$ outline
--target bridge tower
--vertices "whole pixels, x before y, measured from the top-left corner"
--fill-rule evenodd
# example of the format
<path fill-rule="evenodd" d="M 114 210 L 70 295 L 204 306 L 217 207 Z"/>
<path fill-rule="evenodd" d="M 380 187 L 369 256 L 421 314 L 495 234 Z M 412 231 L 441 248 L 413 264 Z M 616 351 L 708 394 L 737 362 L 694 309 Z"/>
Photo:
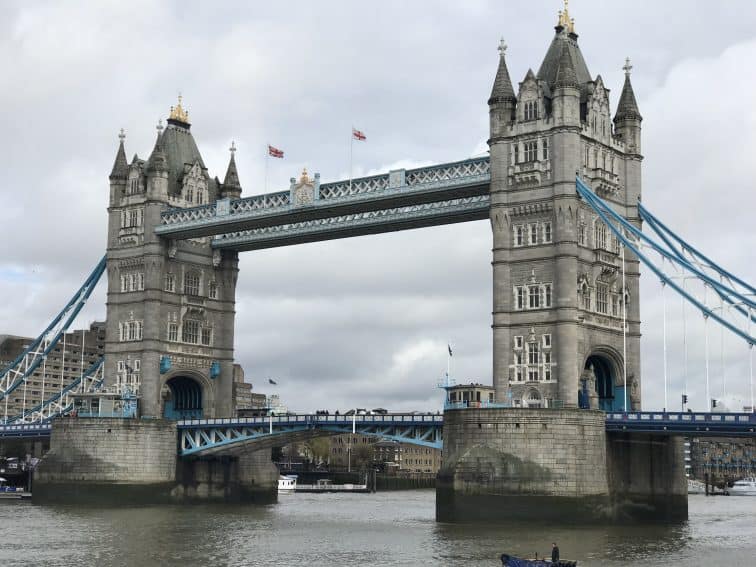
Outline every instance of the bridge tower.
<path fill-rule="evenodd" d="M 236 252 L 213 250 L 210 245 L 211 237 L 177 241 L 160 238 L 153 233 L 163 211 L 170 207 L 188 209 L 224 198 L 239 198 L 241 191 L 232 145 L 230 163 L 223 183 L 210 176 L 191 133 L 188 112 L 183 108 L 180 97 L 164 128 L 159 123 L 156 142 L 149 158 L 144 160 L 135 155 L 130 164 L 126 158 L 123 130 L 110 179 L 107 267 L 108 276 L 105 363 L 106 384 L 119 390 L 126 388 L 139 391 L 141 415 L 171 418 L 229 416 L 232 410 L 234 320 L 238 257 Z"/>
<path fill-rule="evenodd" d="M 609 92 L 600 75 L 592 78 L 578 44 L 578 36 L 566 8 L 559 17 L 556 33 L 536 74 L 530 69 L 515 92 L 505 60 L 506 46 L 502 40 L 499 65 L 490 99 L 491 219 L 493 234 L 493 377 L 497 400 L 522 407 L 577 406 L 580 398 L 595 408 L 620 410 L 624 407 L 623 370 L 626 362 L 628 409 L 640 407 L 640 359 L 639 264 L 629 252 L 625 260 L 624 289 L 620 243 L 575 192 L 576 173 L 629 220 L 640 226 L 636 204 L 641 192 L 640 116 L 630 80 L 630 63 L 625 64 L 625 83 L 614 119 L 610 115 Z M 627 307 L 626 347 L 623 335 L 623 307 Z"/>

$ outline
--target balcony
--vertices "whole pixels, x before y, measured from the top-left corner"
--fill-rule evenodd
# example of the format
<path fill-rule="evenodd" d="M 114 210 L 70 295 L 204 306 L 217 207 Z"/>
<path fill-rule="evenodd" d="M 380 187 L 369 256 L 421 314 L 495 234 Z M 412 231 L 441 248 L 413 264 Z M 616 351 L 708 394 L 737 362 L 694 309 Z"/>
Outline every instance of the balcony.
<path fill-rule="evenodd" d="M 538 160 L 519 163 L 508 167 L 508 177 L 509 185 L 514 186 L 535 186 L 541 184 L 543 180 L 548 180 L 551 176 L 551 167 L 550 160 Z"/>

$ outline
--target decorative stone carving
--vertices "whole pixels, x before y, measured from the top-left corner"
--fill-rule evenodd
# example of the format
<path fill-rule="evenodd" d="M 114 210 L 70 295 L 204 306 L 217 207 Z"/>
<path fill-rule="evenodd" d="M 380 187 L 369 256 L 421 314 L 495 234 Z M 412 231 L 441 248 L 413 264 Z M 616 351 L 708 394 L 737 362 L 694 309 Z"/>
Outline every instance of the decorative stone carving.
<path fill-rule="evenodd" d="M 216 268 L 220 266 L 222 258 L 221 250 L 217 249 L 213 250 L 213 255 L 212 262 L 214 267 Z"/>
<path fill-rule="evenodd" d="M 306 169 L 304 169 L 298 181 L 291 177 L 291 194 L 290 201 L 295 206 L 304 206 L 312 204 L 314 201 L 319 199 L 319 189 L 320 187 L 319 174 L 315 173 L 315 178 L 311 179 L 308 175 Z"/>
<path fill-rule="evenodd" d="M 177 243 L 175 240 L 171 240 L 168 247 L 168 257 L 173 260 L 176 256 L 177 252 Z"/>

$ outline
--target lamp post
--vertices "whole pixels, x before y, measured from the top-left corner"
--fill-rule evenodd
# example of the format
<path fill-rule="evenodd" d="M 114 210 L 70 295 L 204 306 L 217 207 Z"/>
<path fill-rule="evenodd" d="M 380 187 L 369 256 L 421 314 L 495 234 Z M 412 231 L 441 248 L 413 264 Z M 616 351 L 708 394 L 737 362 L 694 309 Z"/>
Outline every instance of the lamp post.
<path fill-rule="evenodd" d="M 352 440 L 354 435 L 356 431 L 356 417 L 357 411 L 354 407 L 352 415 L 352 433 L 348 440 L 348 448 L 347 446 L 348 454 L 348 472 L 351 472 L 351 452 Z"/>

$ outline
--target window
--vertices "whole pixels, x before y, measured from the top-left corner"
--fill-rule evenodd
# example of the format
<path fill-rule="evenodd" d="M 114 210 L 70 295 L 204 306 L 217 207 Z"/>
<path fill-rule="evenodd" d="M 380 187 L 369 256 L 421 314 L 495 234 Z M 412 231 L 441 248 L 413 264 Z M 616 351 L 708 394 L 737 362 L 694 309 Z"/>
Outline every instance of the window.
<path fill-rule="evenodd" d="M 578 244 L 581 245 L 585 246 L 586 244 L 586 228 L 585 224 L 580 224 L 578 227 Z"/>
<path fill-rule="evenodd" d="M 137 287 L 140 291 L 144 290 L 144 273 L 141 272 L 137 274 Z"/>
<path fill-rule="evenodd" d="M 538 286 L 528 286 L 528 307 L 531 309 L 536 309 L 541 306 L 540 287 Z"/>
<path fill-rule="evenodd" d="M 189 184 L 188 184 L 186 188 L 186 201 L 190 203 L 192 203 L 194 199 L 194 189 L 193 185 Z"/>
<path fill-rule="evenodd" d="M 532 224 L 530 225 L 529 226 L 529 244 L 533 245 L 538 243 L 538 225 L 536 224 Z"/>
<path fill-rule="evenodd" d="M 543 360 L 543 380 L 550 381 L 552 377 L 551 370 L 551 352 L 544 352 L 542 356 Z"/>
<path fill-rule="evenodd" d="M 135 372 L 139 372 L 141 368 L 141 361 L 140 359 L 136 359 L 133 363 L 133 368 Z"/>
<path fill-rule="evenodd" d="M 619 299 L 618 295 L 614 294 L 612 294 L 611 298 L 612 312 L 612 316 L 616 317 L 619 316 Z"/>
<path fill-rule="evenodd" d="M 537 101 L 527 101 L 524 106 L 524 121 L 534 120 L 538 118 L 538 105 Z"/>
<path fill-rule="evenodd" d="M 139 226 L 140 217 L 139 212 L 138 210 L 133 210 L 129 211 L 129 226 L 134 227 Z"/>
<path fill-rule="evenodd" d="M 539 371 L 540 357 L 539 346 L 537 342 L 529 342 L 527 345 L 527 371 L 528 381 L 537 381 L 539 378 Z"/>
<path fill-rule="evenodd" d="M 516 141 L 514 144 L 514 162 L 515 164 L 519 163 L 519 145 Z"/>
<path fill-rule="evenodd" d="M 119 323 L 119 341 L 140 341 L 143 337 L 143 321 L 126 321 L 128 322 Z"/>
<path fill-rule="evenodd" d="M 514 352 L 514 379 L 519 382 L 524 381 L 523 361 L 523 357 L 522 352 Z"/>
<path fill-rule="evenodd" d="M 590 288 L 585 284 L 582 289 L 582 308 L 585 310 L 591 310 L 591 297 Z"/>
<path fill-rule="evenodd" d="M 619 240 L 616 236 L 612 235 L 611 242 L 611 249 L 613 253 L 618 254 L 620 253 L 620 245 Z"/>
<path fill-rule="evenodd" d="M 596 221 L 595 228 L 595 248 L 605 250 L 607 242 L 607 228 L 603 221 Z"/>
<path fill-rule="evenodd" d="M 211 345 L 211 340 L 212 332 L 210 328 L 202 328 L 201 335 L 201 341 L 202 345 L 207 346 Z"/>
<path fill-rule="evenodd" d="M 552 288 L 551 284 L 543 284 L 543 307 L 551 307 L 552 303 Z"/>
<path fill-rule="evenodd" d="M 167 273 L 165 277 L 165 291 L 170 292 L 174 292 L 175 290 L 175 278 L 174 274 L 170 273 Z"/>
<path fill-rule="evenodd" d="M 546 348 L 550 348 L 551 346 L 551 334 L 544 334 L 542 337 L 543 347 Z"/>
<path fill-rule="evenodd" d="M 208 290 L 208 295 L 210 299 L 217 299 L 217 284 L 214 280 L 209 283 Z"/>
<path fill-rule="evenodd" d="M 185 273 L 184 282 L 184 293 L 188 295 L 196 296 L 200 296 L 200 277 L 197 273 L 191 272 Z"/>
<path fill-rule="evenodd" d="M 518 246 L 523 246 L 524 244 L 524 227 L 521 225 L 516 225 L 515 228 L 515 245 Z"/>
<path fill-rule="evenodd" d="M 196 203 L 200 205 L 205 203 L 205 192 L 203 188 L 199 188 L 198 187 L 196 196 L 197 194 Z"/>
<path fill-rule="evenodd" d="M 178 325 L 174 323 L 169 323 L 168 326 L 167 340 L 171 342 L 178 342 Z"/>
<path fill-rule="evenodd" d="M 199 337 L 199 322 L 192 320 L 187 320 L 183 322 L 182 337 L 182 341 L 186 343 L 194 344 L 198 343 Z"/>
<path fill-rule="evenodd" d="M 516 308 L 520 310 L 525 308 L 525 287 L 519 286 L 515 289 L 516 297 Z"/>
<path fill-rule="evenodd" d="M 596 287 L 596 310 L 598 313 L 607 314 L 608 312 L 608 290 L 605 284 L 598 283 Z"/>
<path fill-rule="evenodd" d="M 138 178 L 132 178 L 130 181 L 129 190 L 129 194 L 133 194 L 138 192 Z"/>
<path fill-rule="evenodd" d="M 544 160 L 548 160 L 549 158 L 549 142 L 548 138 L 544 138 L 542 141 L 542 159 Z"/>
<path fill-rule="evenodd" d="M 524 162 L 530 162 L 537 161 L 537 141 L 524 142 Z"/>
<path fill-rule="evenodd" d="M 523 336 L 515 336 L 514 339 L 514 348 L 517 349 L 522 349 L 523 345 Z"/>
<path fill-rule="evenodd" d="M 124 360 L 123 362 L 122 360 L 117 362 L 117 371 L 119 372 L 123 372 L 124 370 Z"/>
<path fill-rule="evenodd" d="M 543 242 L 548 243 L 552 242 L 552 226 L 550 221 L 548 221 L 543 223 Z"/>

